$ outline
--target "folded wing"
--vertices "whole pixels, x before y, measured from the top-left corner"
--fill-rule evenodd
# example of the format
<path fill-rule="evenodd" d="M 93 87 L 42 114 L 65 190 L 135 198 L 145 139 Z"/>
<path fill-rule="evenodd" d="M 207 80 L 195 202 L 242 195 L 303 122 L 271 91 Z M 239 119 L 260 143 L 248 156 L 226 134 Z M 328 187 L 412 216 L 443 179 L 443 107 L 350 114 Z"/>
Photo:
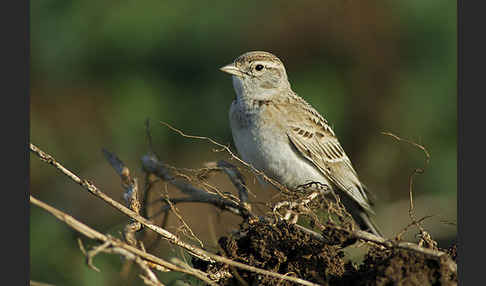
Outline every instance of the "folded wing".
<path fill-rule="evenodd" d="M 360 205 L 370 213 L 373 213 L 364 185 L 359 180 L 357 174 L 352 165 L 350 160 L 344 151 L 330 126 L 324 118 L 313 108 L 299 97 L 295 99 L 302 101 L 305 104 L 291 104 L 290 109 L 292 109 L 293 115 L 298 115 L 298 119 L 294 116 L 288 117 L 287 124 L 287 135 L 290 141 L 295 147 L 300 154 L 314 164 L 326 177 L 331 182 L 346 193 Z"/>

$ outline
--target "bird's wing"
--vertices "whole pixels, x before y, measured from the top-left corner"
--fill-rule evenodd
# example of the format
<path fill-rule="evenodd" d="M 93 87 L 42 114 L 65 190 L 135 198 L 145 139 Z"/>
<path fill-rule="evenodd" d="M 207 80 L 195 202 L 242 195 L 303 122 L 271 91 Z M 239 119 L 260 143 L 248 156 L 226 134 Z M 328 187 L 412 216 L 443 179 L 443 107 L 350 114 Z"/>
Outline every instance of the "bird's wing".
<path fill-rule="evenodd" d="M 300 155 L 312 162 L 328 179 L 340 189 L 346 193 L 369 212 L 373 213 L 364 185 L 359 180 L 357 174 L 352 165 L 350 160 L 344 151 L 333 131 L 326 120 L 313 108 L 309 104 L 299 97 L 299 104 L 289 104 L 289 114 L 287 117 L 287 135 L 291 142 L 296 148 Z"/>

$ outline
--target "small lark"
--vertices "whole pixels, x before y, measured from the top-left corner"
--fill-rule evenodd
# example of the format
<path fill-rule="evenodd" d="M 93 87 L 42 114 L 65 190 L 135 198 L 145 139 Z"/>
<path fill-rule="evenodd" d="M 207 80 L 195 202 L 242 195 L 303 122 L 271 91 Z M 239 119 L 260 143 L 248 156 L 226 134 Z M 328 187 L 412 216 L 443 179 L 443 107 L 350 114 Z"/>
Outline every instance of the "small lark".
<path fill-rule="evenodd" d="M 283 63 L 273 54 L 261 51 L 253 51 L 241 55 L 232 63 L 221 68 L 221 70 L 232 75 L 236 98 L 232 103 L 229 113 L 230 124 L 235 145 L 242 159 L 289 188 L 295 190 L 299 187 L 311 182 L 317 182 L 330 188 L 339 195 L 343 203 L 361 229 L 371 232 L 379 236 L 383 236 L 368 215 L 373 214 L 365 186 L 361 183 L 352 165 L 327 121 L 318 112 L 291 89 Z"/>

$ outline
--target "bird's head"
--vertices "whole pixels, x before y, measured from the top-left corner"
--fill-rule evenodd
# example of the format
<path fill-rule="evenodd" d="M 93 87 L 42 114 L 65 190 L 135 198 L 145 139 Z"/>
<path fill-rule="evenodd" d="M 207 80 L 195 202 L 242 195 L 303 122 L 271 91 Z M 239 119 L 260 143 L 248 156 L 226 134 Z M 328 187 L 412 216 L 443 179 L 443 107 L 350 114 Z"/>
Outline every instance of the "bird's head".
<path fill-rule="evenodd" d="M 263 100 L 271 98 L 290 88 L 285 68 L 281 60 L 271 53 L 260 51 L 253 51 L 244 54 L 235 59 L 233 63 L 220 68 L 221 71 L 231 74 L 233 78 L 233 86 L 238 96 L 253 99 Z"/>

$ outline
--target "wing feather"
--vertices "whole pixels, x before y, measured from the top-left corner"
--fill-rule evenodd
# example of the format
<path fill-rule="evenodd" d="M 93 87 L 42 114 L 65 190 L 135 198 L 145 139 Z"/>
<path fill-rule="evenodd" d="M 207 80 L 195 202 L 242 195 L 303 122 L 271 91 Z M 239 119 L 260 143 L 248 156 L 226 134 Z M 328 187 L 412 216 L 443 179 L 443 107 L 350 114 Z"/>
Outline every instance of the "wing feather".
<path fill-rule="evenodd" d="M 333 131 L 324 118 L 314 109 L 301 98 L 302 104 L 291 104 L 292 116 L 287 116 L 287 136 L 300 155 L 312 162 L 326 177 L 330 181 L 340 189 L 345 192 L 369 212 L 373 213 L 371 208 L 369 199 L 366 193 L 365 187 L 358 178 L 357 174 L 352 165 L 350 160 L 344 151 Z"/>

